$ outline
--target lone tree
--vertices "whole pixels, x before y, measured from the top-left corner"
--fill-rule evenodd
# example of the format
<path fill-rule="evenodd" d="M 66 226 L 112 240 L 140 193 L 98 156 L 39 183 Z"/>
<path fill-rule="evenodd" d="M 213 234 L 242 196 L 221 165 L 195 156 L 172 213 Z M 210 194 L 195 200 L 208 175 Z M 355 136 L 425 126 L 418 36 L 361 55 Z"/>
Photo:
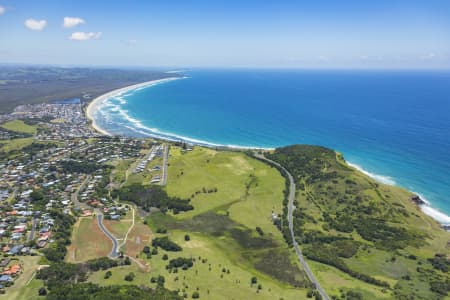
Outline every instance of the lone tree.
<path fill-rule="evenodd" d="M 186 241 L 190 241 L 190 237 L 187 233 L 184 237 L 185 242 Z"/>
<path fill-rule="evenodd" d="M 127 281 L 133 281 L 135 277 L 135 274 L 132 272 L 130 272 L 130 273 L 126 275 L 124 279 Z"/>
<path fill-rule="evenodd" d="M 47 291 L 45 287 L 41 287 L 38 292 L 38 295 L 41 296 L 45 296 L 47 295 Z"/>
<path fill-rule="evenodd" d="M 111 271 L 107 271 L 104 276 L 104 279 L 107 279 L 111 277 L 112 276 L 112 272 Z"/>
<path fill-rule="evenodd" d="M 252 277 L 251 279 L 251 283 L 252 285 L 257 283 L 257 278 L 256 277 Z"/>

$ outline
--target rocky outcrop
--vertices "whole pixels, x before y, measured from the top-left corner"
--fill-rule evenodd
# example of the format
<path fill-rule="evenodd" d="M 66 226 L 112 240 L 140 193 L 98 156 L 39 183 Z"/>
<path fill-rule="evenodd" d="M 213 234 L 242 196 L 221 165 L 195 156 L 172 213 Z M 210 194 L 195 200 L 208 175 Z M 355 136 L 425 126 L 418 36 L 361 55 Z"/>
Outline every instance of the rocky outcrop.
<path fill-rule="evenodd" d="M 418 205 L 423 205 L 427 203 L 418 196 L 419 195 L 413 195 L 415 196 L 411 197 L 411 201 Z"/>

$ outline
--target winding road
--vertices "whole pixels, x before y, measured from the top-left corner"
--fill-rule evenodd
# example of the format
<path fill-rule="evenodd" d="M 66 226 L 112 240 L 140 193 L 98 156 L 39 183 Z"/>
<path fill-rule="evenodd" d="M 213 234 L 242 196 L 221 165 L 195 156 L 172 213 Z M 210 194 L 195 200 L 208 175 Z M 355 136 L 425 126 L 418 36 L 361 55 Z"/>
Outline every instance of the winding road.
<path fill-rule="evenodd" d="M 112 249 L 109 255 L 112 258 L 117 258 L 119 254 L 118 251 L 119 245 L 117 240 L 106 228 L 103 223 L 103 214 L 99 213 L 97 213 L 97 217 L 98 225 L 99 227 L 106 236 L 112 241 L 113 245 Z"/>
<path fill-rule="evenodd" d="M 275 165 L 283 170 L 288 177 L 290 182 L 289 194 L 288 199 L 288 225 L 293 243 L 296 254 L 306 273 L 309 279 L 313 284 L 318 292 L 319 292 L 323 299 L 328 300 L 330 299 L 324 289 L 320 285 L 303 256 L 302 252 L 295 238 L 293 227 L 293 212 L 295 208 L 293 203 L 294 203 L 296 189 L 294 180 L 291 174 L 283 166 L 276 162 L 269 159 L 264 156 L 259 154 L 255 154 L 256 157 L 263 160 L 268 162 L 273 165 Z"/>

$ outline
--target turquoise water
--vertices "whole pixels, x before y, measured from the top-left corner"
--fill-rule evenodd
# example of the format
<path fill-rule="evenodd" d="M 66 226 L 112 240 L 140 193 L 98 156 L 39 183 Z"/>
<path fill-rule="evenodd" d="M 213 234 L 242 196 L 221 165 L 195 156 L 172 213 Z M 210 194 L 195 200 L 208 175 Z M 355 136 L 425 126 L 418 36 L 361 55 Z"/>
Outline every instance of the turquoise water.
<path fill-rule="evenodd" d="M 298 143 L 324 145 L 342 152 L 348 161 L 360 167 L 383 182 L 402 186 L 420 194 L 442 212 L 450 214 L 450 72 L 313 71 L 233 70 L 199 70 L 187 72 L 185 78 L 125 93 L 109 99 L 102 104 L 95 115 L 98 125 L 111 133 L 138 137 L 151 136 L 189 140 L 201 143 L 258 147 L 275 147 Z M 442 222 L 450 223 L 450 219 L 440 215 L 435 211 L 429 211 Z"/>

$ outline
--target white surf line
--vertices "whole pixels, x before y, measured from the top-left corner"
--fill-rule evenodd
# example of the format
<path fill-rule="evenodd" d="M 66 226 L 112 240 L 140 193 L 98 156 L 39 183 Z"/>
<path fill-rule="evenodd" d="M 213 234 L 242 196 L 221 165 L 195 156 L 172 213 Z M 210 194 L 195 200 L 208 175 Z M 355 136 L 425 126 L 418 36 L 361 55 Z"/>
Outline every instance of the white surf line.
<path fill-rule="evenodd" d="M 423 213 L 430 217 L 441 225 L 450 225 L 450 216 L 433 207 L 431 202 L 426 199 L 423 195 L 410 189 L 397 184 L 392 177 L 378 174 L 370 172 L 366 170 L 361 166 L 347 161 L 347 165 L 359 171 L 378 182 L 384 184 L 399 187 L 407 191 L 412 194 L 419 196 L 425 203 L 418 206 Z"/>

